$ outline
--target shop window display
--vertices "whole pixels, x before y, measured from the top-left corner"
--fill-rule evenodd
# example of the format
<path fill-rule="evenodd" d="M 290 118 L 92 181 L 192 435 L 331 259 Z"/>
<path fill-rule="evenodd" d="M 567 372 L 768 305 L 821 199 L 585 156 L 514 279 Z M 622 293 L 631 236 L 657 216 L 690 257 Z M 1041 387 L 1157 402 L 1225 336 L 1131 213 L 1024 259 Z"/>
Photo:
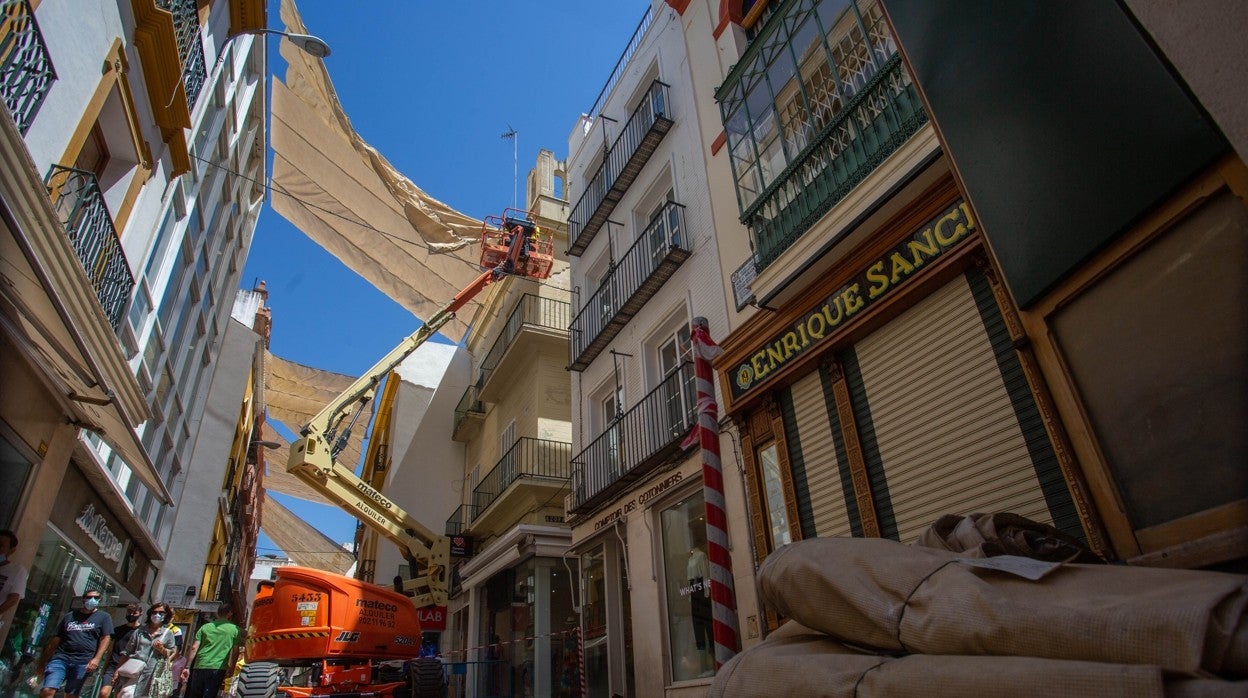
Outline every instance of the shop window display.
<path fill-rule="evenodd" d="M 609 654 L 608 650 L 605 563 L 605 552 L 601 547 L 581 556 L 583 592 L 584 648 L 588 695 L 592 697 L 609 696 Z"/>
<path fill-rule="evenodd" d="M 698 493 L 661 512 L 661 525 L 672 681 L 682 681 L 714 676 L 714 650 L 710 593 L 709 566 L 707 559 L 705 509 L 702 494 Z"/>

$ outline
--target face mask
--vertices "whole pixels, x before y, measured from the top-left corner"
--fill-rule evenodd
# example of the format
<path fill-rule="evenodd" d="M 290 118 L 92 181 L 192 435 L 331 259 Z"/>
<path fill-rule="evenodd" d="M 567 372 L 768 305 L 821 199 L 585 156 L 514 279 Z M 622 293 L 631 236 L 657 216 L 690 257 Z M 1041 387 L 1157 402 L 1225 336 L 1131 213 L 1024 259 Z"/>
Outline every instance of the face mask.
<path fill-rule="evenodd" d="M 158 624 L 164 621 L 165 615 L 162 613 L 154 613 L 149 616 L 151 621 Z"/>
<path fill-rule="evenodd" d="M 126 618 L 128 622 L 134 622 L 140 619 L 140 614 L 127 614 Z"/>
<path fill-rule="evenodd" d="M 90 597 L 85 599 L 84 607 L 88 609 L 93 610 L 97 609 L 100 603 L 100 599 L 97 597 Z"/>

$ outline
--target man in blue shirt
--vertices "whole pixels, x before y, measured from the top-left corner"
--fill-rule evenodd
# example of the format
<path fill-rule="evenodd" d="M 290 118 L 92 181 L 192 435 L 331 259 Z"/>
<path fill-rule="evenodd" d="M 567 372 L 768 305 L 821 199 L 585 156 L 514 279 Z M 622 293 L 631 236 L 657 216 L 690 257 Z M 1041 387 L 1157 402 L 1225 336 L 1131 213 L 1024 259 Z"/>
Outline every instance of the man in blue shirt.
<path fill-rule="evenodd" d="M 99 608 L 102 595 L 98 590 L 90 589 L 83 594 L 83 608 L 71 610 L 63 617 L 57 627 L 56 635 L 50 639 L 44 650 L 40 664 L 43 681 L 40 698 L 52 698 L 58 690 L 64 690 L 66 698 L 76 698 L 80 692 L 87 676 L 101 667 L 103 656 L 114 628 L 111 617 Z"/>

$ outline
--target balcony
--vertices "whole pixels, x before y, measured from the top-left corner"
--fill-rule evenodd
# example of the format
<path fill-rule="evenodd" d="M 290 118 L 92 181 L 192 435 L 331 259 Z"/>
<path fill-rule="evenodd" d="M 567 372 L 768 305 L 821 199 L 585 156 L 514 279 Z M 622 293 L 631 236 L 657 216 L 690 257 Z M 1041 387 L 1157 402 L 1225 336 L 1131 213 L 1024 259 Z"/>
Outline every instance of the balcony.
<path fill-rule="evenodd" d="M 647 161 L 675 122 L 669 117 L 668 85 L 655 80 L 650 86 L 641 103 L 630 116 L 620 134 L 607 152 L 603 162 L 574 207 L 569 220 L 569 254 L 578 256 L 584 252 Z"/>
<path fill-rule="evenodd" d="M 929 120 L 899 55 L 894 53 L 863 87 L 776 179 L 743 213 L 742 220 L 749 227 L 755 248 L 754 261 L 756 271 L 761 271 L 774 262 L 810 228 L 923 126 Z"/>
<path fill-rule="evenodd" d="M 8 109 L 21 135 L 25 136 L 57 76 L 45 43 L 28 0 L 4 3 L 0 10 L 0 97 Z"/>
<path fill-rule="evenodd" d="M 525 293 L 517 303 L 496 340 L 482 362 L 478 384 L 480 388 L 478 399 L 483 402 L 496 402 L 501 393 L 504 380 L 492 380 L 497 376 L 514 375 L 526 357 L 532 357 L 545 346 L 561 350 L 566 345 L 570 306 L 568 302 Z"/>
<path fill-rule="evenodd" d="M 479 431 L 484 421 L 485 413 L 484 405 L 479 398 L 480 388 L 478 383 L 468 387 L 455 408 L 452 439 L 459 442 L 465 443 L 472 439 Z"/>
<path fill-rule="evenodd" d="M 157 0 L 156 4 L 160 9 L 170 12 L 173 16 L 175 30 L 182 67 L 182 80 L 186 91 L 188 107 L 192 112 L 198 97 L 206 83 L 207 75 L 206 61 L 200 36 L 200 24 L 197 4 L 196 0 Z"/>
<path fill-rule="evenodd" d="M 45 180 L 55 210 L 77 256 L 114 331 L 119 329 L 135 283 L 95 175 L 85 171 L 53 165 Z"/>
<path fill-rule="evenodd" d="M 572 462 L 572 490 L 567 508 L 570 514 L 584 514 L 683 452 L 680 443 L 697 420 L 693 362 L 685 362 L 575 457 Z"/>
<path fill-rule="evenodd" d="M 456 508 L 446 522 L 444 533 L 448 536 L 453 536 L 463 534 L 469 530 L 469 525 L 475 516 L 477 511 L 477 506 L 470 504 L 463 504 Z"/>
<path fill-rule="evenodd" d="M 577 315 L 570 328 L 571 363 L 569 369 L 577 371 L 584 370 L 662 286 L 691 254 L 684 218 L 684 206 L 670 200 L 663 210 L 642 233 Z"/>
<path fill-rule="evenodd" d="M 502 531 L 511 525 L 519 512 L 527 512 L 536 504 L 554 500 L 556 495 L 567 487 L 571 469 L 570 465 L 571 443 L 525 437 L 519 439 L 502 457 L 476 487 L 473 492 L 474 517 L 470 523 L 474 531 Z M 517 502 L 516 512 L 503 505 L 508 502 Z"/>

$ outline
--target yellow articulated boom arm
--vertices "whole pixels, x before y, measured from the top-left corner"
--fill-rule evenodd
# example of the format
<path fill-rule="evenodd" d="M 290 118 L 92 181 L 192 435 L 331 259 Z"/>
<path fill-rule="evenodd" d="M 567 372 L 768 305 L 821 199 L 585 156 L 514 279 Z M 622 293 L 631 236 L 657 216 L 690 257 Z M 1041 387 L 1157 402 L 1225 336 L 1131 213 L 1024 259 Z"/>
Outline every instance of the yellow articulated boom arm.
<path fill-rule="evenodd" d="M 449 538 L 432 532 L 391 500 L 354 474 L 352 468 L 339 463 L 337 458 L 348 442 L 350 431 L 373 397 L 380 381 L 451 319 L 458 310 L 491 283 L 516 272 L 522 251 L 522 235 L 513 235 L 504 261 L 484 272 L 418 329 L 373 366 L 319 413 L 301 430 L 299 439 L 292 444 L 287 470 L 340 507 L 396 544 L 410 563 L 413 577 L 403 585 L 412 593 L 415 606 L 444 605 L 448 597 L 450 555 Z"/>
<path fill-rule="evenodd" d="M 426 324 L 406 339 L 347 389 L 340 397 L 315 416 L 301 432 L 301 436 L 291 447 L 287 469 L 325 497 L 396 544 L 410 562 L 413 578 L 404 586 L 414 593 L 413 602 L 417 607 L 445 604 L 448 596 L 449 538 L 432 532 L 395 503 L 355 475 L 351 469 L 337 461 L 336 455 L 347 442 L 349 427 L 342 429 L 342 423 L 357 419 L 372 398 L 381 379 L 421 345 L 449 319 L 449 315 L 439 322 Z"/>

